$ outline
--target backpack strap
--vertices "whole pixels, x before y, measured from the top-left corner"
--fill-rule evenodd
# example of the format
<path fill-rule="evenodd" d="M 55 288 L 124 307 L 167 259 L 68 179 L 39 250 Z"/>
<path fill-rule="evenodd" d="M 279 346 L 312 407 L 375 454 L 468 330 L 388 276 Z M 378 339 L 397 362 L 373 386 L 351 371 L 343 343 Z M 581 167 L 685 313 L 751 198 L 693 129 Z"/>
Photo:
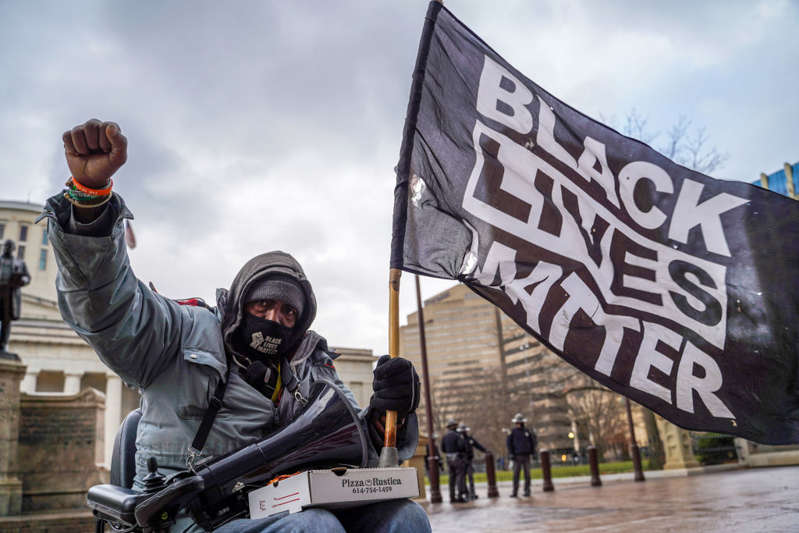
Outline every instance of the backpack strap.
<path fill-rule="evenodd" d="M 283 357 L 281 367 L 281 377 L 282 383 L 289 393 L 293 395 L 296 400 L 303 406 L 307 405 L 308 399 L 303 396 L 299 389 L 299 383 L 288 361 Z"/>
<path fill-rule="evenodd" d="M 222 401 L 226 390 L 227 382 L 229 379 L 229 368 L 228 374 L 218 382 L 213 396 L 210 401 L 209 406 L 205 412 L 201 423 L 189 449 L 186 463 L 188 468 L 194 472 L 194 465 L 202 450 L 205 444 L 214 421 L 218 413 L 222 406 Z"/>

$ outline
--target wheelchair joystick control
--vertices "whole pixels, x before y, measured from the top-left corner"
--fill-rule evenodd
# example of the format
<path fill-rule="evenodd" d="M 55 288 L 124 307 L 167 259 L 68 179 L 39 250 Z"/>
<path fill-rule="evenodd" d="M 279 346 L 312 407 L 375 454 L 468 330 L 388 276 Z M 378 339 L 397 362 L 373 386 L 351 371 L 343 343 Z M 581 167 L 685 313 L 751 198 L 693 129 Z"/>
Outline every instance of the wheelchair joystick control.
<path fill-rule="evenodd" d="M 143 479 L 144 488 L 143 492 L 147 494 L 153 494 L 159 491 L 165 487 L 165 476 L 161 474 L 157 471 L 158 466 L 155 457 L 150 457 L 147 461 L 148 474 Z"/>

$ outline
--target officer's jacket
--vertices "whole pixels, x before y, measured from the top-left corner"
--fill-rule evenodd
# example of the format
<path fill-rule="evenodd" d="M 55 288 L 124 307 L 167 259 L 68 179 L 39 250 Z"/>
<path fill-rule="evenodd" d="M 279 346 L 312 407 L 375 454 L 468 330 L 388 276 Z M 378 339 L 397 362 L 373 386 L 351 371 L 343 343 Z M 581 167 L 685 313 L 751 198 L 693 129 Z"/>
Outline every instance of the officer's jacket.
<path fill-rule="evenodd" d="M 133 217 L 120 196 L 114 194 L 103 216 L 108 219 L 107 228 L 92 232 L 93 236 L 71 233 L 75 226 L 70 204 L 59 194 L 48 200 L 41 218 L 48 217 L 48 232 L 59 268 L 57 277 L 58 303 L 63 319 L 95 350 L 102 361 L 129 385 L 140 389 L 143 415 L 138 427 L 136 443 L 136 489 L 145 474 L 147 457 L 154 456 L 164 472 L 186 468 L 187 452 L 219 381 L 228 379 L 222 407 L 217 415 L 202 452 L 203 457 L 229 453 L 257 441 L 291 422 L 302 406 L 284 391 L 278 406 L 244 381 L 238 371 L 232 371 L 229 338 L 242 318 L 243 306 L 240 300 L 250 284 L 269 271 L 292 275 L 301 282 L 311 303 L 300 319 L 309 324 L 315 313 L 315 299 L 300 267 L 288 254 L 262 254 L 246 265 L 229 290 L 218 290 L 216 310 L 181 305 L 152 291 L 135 277 L 130 265 L 124 240 L 124 219 Z M 313 382 L 326 378 L 344 389 L 351 404 L 358 408 L 355 398 L 338 377 L 324 339 L 309 330 L 289 363 L 299 383 L 299 392 L 307 398 Z M 410 457 L 415 450 L 418 434 L 416 416 L 411 414 L 398 435 L 398 449 L 401 460 Z M 369 452 L 370 465 L 377 464 L 378 448 L 372 443 Z M 368 414 L 367 409 L 359 412 L 364 425 Z"/>
<path fill-rule="evenodd" d="M 472 460 L 474 456 L 474 447 L 485 453 L 487 453 L 487 449 L 480 444 L 477 440 L 470 436 L 463 436 L 464 441 L 466 445 L 467 450 L 466 451 L 467 459 Z"/>
<path fill-rule="evenodd" d="M 450 430 L 442 439 L 441 449 L 444 454 L 460 454 L 465 458 L 466 448 L 466 444 L 460 434 L 453 430 Z"/>
<path fill-rule="evenodd" d="M 509 455 L 525 455 L 534 454 L 537 443 L 537 439 L 533 431 L 525 427 L 515 427 L 508 436 L 506 442 Z"/>

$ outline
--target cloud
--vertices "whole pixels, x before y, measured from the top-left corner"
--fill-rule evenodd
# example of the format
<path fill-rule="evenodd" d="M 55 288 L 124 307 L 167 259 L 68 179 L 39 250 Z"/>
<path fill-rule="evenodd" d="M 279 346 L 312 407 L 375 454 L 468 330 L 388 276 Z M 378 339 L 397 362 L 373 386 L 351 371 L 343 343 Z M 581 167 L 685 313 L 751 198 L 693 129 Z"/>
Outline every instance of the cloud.
<path fill-rule="evenodd" d="M 305 266 L 319 296 L 320 310 L 315 327 L 335 344 L 386 350 L 388 260 L 394 176 L 414 61 L 425 12 L 425 3 L 399 2 L 103 2 L 0 3 L 0 171 L 4 198 L 41 200 L 57 191 L 67 176 L 60 139 L 63 131 L 92 117 L 118 121 L 129 140 L 129 160 L 117 176 L 117 188 L 134 212 L 139 247 L 130 254 L 137 273 L 171 297 L 199 295 L 212 300 L 215 288 L 227 286 L 239 267 L 257 252 L 280 248 L 294 253 Z M 683 113 L 708 129 L 712 143 L 731 155 L 722 175 L 749 180 L 796 157 L 798 47 L 785 46 L 776 36 L 791 35 L 799 19 L 796 2 L 637 2 L 517 1 L 492 4 L 475 0 L 449 0 L 445 5 L 509 61 L 545 89 L 591 116 L 624 116 L 632 107 L 649 117 L 654 130 L 666 130 Z M 402 277 L 401 315 L 415 311 L 413 276 Z M 422 281 L 425 298 L 453 283 L 427 279 Z"/>

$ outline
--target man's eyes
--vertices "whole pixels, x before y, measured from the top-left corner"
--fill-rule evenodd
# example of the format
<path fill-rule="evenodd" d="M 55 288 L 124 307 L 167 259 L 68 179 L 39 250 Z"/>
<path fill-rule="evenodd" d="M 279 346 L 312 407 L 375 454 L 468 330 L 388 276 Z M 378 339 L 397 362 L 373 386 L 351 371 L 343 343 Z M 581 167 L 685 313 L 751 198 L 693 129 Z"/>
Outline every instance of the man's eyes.
<path fill-rule="evenodd" d="M 273 300 L 263 300 L 256 302 L 255 307 L 260 311 L 265 311 L 273 309 L 277 304 L 277 302 Z M 287 315 L 294 317 L 298 316 L 297 310 L 291 306 L 285 304 L 282 308 L 282 312 Z"/>

